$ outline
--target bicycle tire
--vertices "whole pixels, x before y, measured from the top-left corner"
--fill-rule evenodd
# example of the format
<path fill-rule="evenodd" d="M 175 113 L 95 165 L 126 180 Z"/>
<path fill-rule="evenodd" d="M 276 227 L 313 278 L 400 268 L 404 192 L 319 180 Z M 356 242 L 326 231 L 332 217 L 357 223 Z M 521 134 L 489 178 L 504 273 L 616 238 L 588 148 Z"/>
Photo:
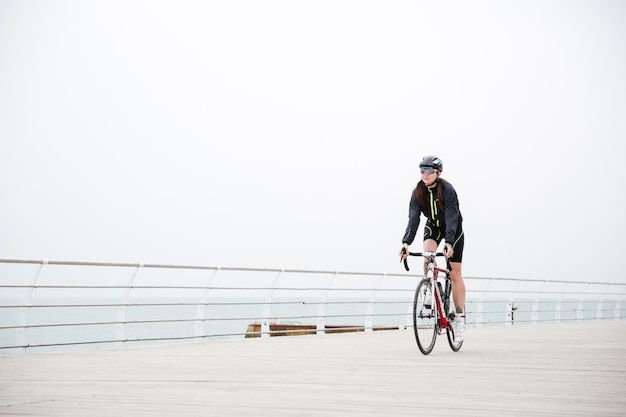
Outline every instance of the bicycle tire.
<path fill-rule="evenodd" d="M 448 311 L 448 326 L 446 329 L 446 333 L 448 341 L 450 347 L 454 352 L 458 352 L 461 348 L 463 344 L 463 341 L 456 341 L 454 333 L 454 325 L 456 318 L 456 309 L 450 288 L 448 288 L 446 307 L 446 311 Z"/>
<path fill-rule="evenodd" d="M 416 340 L 418 347 L 423 354 L 427 355 L 432 352 L 436 341 L 438 328 L 437 305 L 431 304 L 430 309 L 425 308 L 425 301 L 432 302 L 432 285 L 430 279 L 423 279 L 417 286 L 414 298 L 413 309 L 413 327 Z"/>

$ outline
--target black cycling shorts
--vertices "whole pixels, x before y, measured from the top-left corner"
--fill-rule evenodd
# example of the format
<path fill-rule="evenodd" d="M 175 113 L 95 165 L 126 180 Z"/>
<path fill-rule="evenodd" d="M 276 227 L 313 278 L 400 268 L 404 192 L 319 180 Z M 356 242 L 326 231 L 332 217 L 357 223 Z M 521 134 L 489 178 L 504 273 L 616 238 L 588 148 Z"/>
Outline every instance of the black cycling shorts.
<path fill-rule="evenodd" d="M 464 234 L 463 230 L 457 231 L 457 236 L 454 242 L 447 242 L 452 244 L 453 252 L 454 250 L 452 257 L 448 259 L 452 262 L 457 262 L 461 263 L 462 261 L 464 245 Z M 424 240 L 431 239 L 436 241 L 438 246 L 444 237 L 444 232 L 437 227 L 431 223 L 427 222 L 424 229 Z"/>

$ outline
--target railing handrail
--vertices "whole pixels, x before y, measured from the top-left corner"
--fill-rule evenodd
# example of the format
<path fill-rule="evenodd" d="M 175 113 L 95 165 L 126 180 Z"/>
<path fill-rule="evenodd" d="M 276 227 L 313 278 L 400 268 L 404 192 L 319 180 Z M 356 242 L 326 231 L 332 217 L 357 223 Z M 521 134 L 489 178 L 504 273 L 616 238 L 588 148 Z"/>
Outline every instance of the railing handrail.
<path fill-rule="evenodd" d="M 118 267 L 134 268 L 179 269 L 236 271 L 245 272 L 275 272 L 332 275 L 334 274 L 347 275 L 374 276 L 385 275 L 391 277 L 421 277 L 423 274 L 378 272 L 304 269 L 276 268 L 244 267 L 200 265 L 170 264 L 145 263 L 141 262 L 111 262 L 89 261 L 60 261 L 44 259 L 0 259 L 0 263 L 47 265 L 72 266 Z M 540 282 L 571 284 L 585 284 L 622 286 L 626 288 L 626 282 L 595 281 L 573 280 L 543 279 L 539 278 L 519 278 L 495 276 L 491 277 L 463 276 L 465 279 L 489 281 Z"/>

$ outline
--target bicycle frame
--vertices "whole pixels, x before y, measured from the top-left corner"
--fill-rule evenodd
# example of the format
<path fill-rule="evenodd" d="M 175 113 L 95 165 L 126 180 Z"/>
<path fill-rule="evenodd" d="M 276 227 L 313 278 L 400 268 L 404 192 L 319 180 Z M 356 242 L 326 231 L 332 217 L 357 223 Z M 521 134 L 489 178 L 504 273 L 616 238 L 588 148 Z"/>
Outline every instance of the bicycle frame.
<path fill-rule="evenodd" d="M 433 289 L 432 294 L 432 305 L 437 305 L 438 317 L 438 326 L 439 330 L 447 329 L 449 323 L 446 310 L 445 301 L 440 288 L 438 280 L 438 273 L 444 273 L 446 281 L 446 291 L 449 284 L 449 270 L 447 269 L 436 266 L 435 261 L 435 257 L 437 254 L 433 252 L 427 252 L 422 255 L 428 256 L 429 260 L 428 265 L 428 270 L 426 276 L 430 281 Z"/>

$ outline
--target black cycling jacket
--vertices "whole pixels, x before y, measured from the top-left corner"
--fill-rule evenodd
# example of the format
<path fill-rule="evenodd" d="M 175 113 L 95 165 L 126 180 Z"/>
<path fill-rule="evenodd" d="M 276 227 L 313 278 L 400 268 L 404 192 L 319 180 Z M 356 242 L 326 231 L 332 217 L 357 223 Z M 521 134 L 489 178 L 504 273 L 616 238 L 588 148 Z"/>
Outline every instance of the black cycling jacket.
<path fill-rule="evenodd" d="M 412 244 L 420 223 L 420 214 L 423 212 L 427 219 L 427 225 L 438 229 L 443 233 L 447 243 L 454 244 L 457 237 L 461 235 L 462 231 L 462 217 L 456 192 L 453 186 L 449 183 L 442 183 L 438 181 L 436 186 L 432 189 L 425 188 L 425 195 L 426 207 L 419 207 L 418 199 L 414 190 L 410 201 L 408 225 L 401 243 Z M 443 187 L 442 191 L 443 205 L 444 209 L 442 213 L 437 203 L 437 187 Z"/>

